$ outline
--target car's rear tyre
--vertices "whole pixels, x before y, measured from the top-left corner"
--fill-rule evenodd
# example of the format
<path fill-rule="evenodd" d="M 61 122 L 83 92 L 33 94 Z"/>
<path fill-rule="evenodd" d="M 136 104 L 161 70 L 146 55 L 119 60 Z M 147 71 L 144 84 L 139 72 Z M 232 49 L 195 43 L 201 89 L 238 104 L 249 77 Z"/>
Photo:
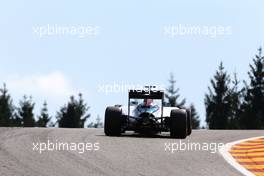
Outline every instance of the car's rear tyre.
<path fill-rule="evenodd" d="M 189 136 L 192 132 L 192 123 L 191 114 L 191 110 L 190 109 L 186 109 L 187 117 L 187 135 Z"/>
<path fill-rule="evenodd" d="M 172 110 L 170 116 L 170 134 L 171 138 L 175 138 L 182 139 L 186 138 L 187 134 L 187 113 L 185 111 L 178 109 L 174 110 Z"/>
<path fill-rule="evenodd" d="M 122 116 L 122 111 L 117 107 L 107 107 L 107 108 L 105 112 L 105 120 L 104 131 L 107 136 L 120 136 L 121 134 Z"/>

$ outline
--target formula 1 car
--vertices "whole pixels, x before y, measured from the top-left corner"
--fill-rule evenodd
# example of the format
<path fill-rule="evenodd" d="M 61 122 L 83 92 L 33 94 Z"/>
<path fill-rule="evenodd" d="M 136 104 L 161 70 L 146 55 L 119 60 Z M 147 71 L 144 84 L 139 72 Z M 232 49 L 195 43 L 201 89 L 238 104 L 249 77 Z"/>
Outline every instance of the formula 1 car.
<path fill-rule="evenodd" d="M 153 86 L 149 86 L 142 90 L 129 90 L 128 97 L 128 105 L 127 107 L 120 105 L 111 106 L 106 108 L 105 115 L 105 120 L 104 131 L 107 136 L 119 136 L 127 131 L 134 131 L 138 133 L 145 134 L 155 134 L 163 132 L 170 132 L 170 137 L 183 139 L 190 135 L 192 131 L 191 120 L 191 111 L 188 109 L 181 109 L 177 107 L 164 107 L 164 91 L 158 90 L 153 90 Z M 131 99 L 138 100 L 143 98 L 143 103 L 140 104 L 131 102 Z M 154 104 L 154 100 L 161 100 L 161 105 Z"/>

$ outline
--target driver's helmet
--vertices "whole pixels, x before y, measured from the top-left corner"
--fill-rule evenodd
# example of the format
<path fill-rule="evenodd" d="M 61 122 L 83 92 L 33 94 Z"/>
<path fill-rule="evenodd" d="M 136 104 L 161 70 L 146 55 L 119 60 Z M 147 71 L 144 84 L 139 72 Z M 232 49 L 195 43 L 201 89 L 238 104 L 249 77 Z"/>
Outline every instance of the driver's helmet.
<path fill-rule="evenodd" d="M 153 99 L 144 99 L 143 104 L 145 107 L 149 107 L 153 105 Z"/>

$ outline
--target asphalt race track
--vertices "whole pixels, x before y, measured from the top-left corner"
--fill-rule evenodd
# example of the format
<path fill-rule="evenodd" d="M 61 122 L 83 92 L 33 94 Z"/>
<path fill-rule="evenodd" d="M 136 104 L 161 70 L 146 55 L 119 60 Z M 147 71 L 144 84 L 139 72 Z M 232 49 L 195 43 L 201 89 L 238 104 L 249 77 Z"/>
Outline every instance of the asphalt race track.
<path fill-rule="evenodd" d="M 228 164 L 219 153 L 212 153 L 209 151 L 175 151 L 173 153 L 165 149 L 165 144 L 180 142 L 179 140 L 167 138 L 167 134 L 160 136 L 147 137 L 130 134 L 120 137 L 105 137 L 102 129 L 63 129 L 49 128 L 45 129 L 39 128 L 0 128 L 0 176 L 52 176 L 95 176 L 104 175 L 111 176 L 126 175 L 137 176 L 169 176 L 173 175 L 182 176 L 196 175 L 207 176 L 224 176 L 222 175 L 232 176 L 242 175 Z M 181 142 L 190 143 L 225 143 L 251 137 L 263 136 L 264 131 L 217 131 L 197 130 L 189 137 Z M 88 149 L 81 154 L 80 151 L 72 150 L 40 151 L 35 148 L 36 143 L 47 142 L 48 140 L 54 143 L 58 142 L 71 143 L 89 143 Z"/>

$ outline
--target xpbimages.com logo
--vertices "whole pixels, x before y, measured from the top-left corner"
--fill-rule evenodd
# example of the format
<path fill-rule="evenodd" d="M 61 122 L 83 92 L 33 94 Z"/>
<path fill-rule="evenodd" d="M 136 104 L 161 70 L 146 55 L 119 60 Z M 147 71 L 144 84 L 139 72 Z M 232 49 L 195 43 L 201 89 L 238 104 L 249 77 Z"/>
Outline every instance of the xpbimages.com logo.
<path fill-rule="evenodd" d="M 226 144 L 222 143 L 218 143 L 210 142 L 212 143 L 202 142 L 203 143 L 196 142 L 184 141 L 180 140 L 179 142 L 170 142 L 164 143 L 164 151 L 167 152 L 172 153 L 172 154 L 177 152 L 192 151 L 202 151 L 209 152 L 213 154 L 218 153 L 216 152 Z"/>
<path fill-rule="evenodd" d="M 73 142 L 61 142 L 57 140 L 54 142 L 47 140 L 47 142 L 40 142 L 32 143 L 32 150 L 37 152 L 41 154 L 44 152 L 63 151 L 71 151 L 76 152 L 80 154 L 82 154 L 87 151 L 96 151 L 100 150 L 100 144 L 97 142 L 93 143 L 87 142 L 81 142 L 77 143 Z"/>
<path fill-rule="evenodd" d="M 117 93 L 123 93 L 128 94 L 126 93 L 130 90 L 133 90 L 137 92 L 141 92 L 143 91 L 147 92 L 154 91 L 165 90 L 165 85 L 159 84 L 154 85 L 156 86 L 150 86 L 150 83 L 148 87 L 148 85 L 127 83 L 121 82 L 122 83 L 116 82 L 112 82 L 114 83 L 101 84 L 97 85 L 97 91 L 106 95 Z"/>
<path fill-rule="evenodd" d="M 37 38 L 52 37 L 58 37 L 71 36 L 79 38 L 86 38 L 92 36 L 96 36 L 100 34 L 100 27 L 95 25 L 60 25 L 56 24 L 52 25 L 51 24 L 47 24 L 47 25 L 38 26 L 34 26 L 32 27 L 32 31 L 33 35 L 39 37 Z"/>
<path fill-rule="evenodd" d="M 231 26 L 217 25 L 189 25 L 180 24 L 176 25 L 168 25 L 164 26 L 164 35 L 167 37 L 171 38 L 175 38 L 179 36 L 205 36 L 211 38 L 215 38 L 219 36 L 228 36 L 232 35 L 232 28 Z"/>

